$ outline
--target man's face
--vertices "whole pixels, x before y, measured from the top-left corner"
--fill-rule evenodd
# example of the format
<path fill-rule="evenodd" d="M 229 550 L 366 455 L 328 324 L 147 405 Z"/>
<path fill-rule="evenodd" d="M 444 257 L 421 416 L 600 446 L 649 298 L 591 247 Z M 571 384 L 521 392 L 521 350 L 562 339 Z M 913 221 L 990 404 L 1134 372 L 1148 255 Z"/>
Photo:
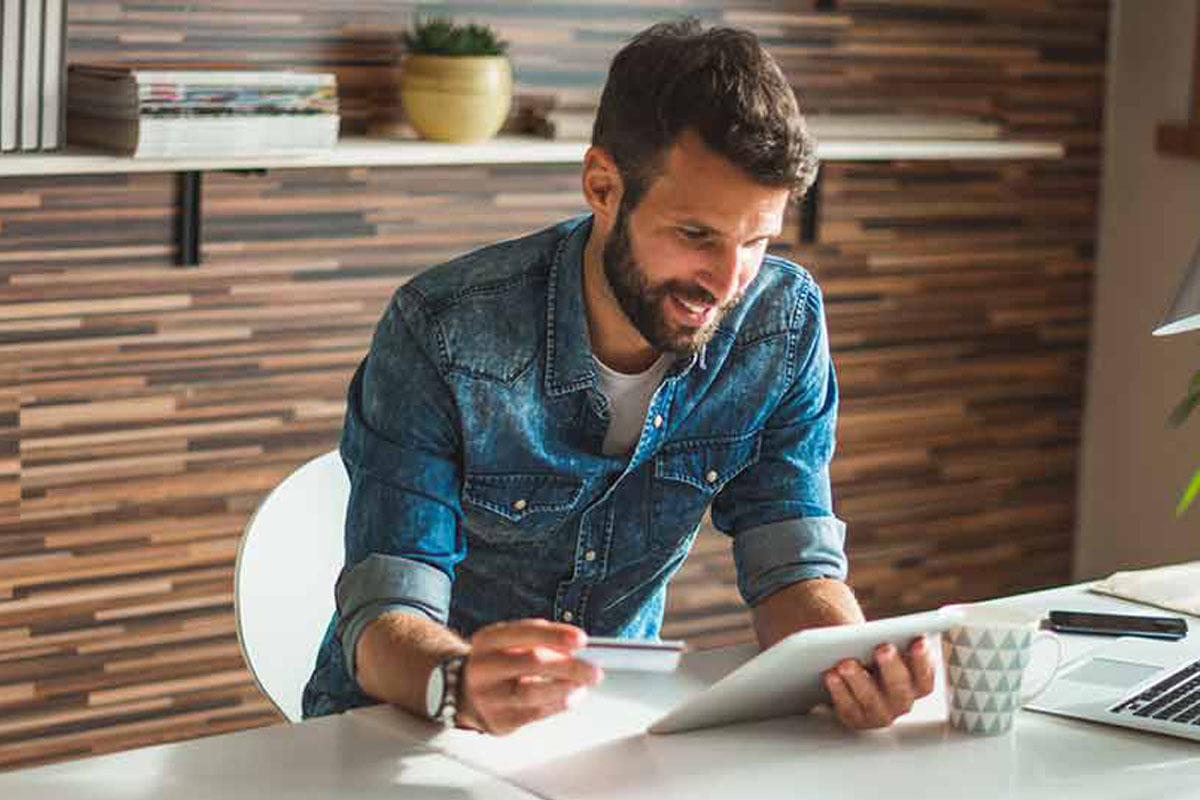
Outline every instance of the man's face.
<path fill-rule="evenodd" d="M 623 201 L 603 249 L 603 269 L 619 306 L 643 338 L 656 349 L 686 355 L 694 353 L 710 340 L 723 315 L 736 304 L 759 270 L 769 239 L 780 233 L 789 191 L 761 185 L 707 147 L 697 135 L 687 132 L 668 152 L 664 166 L 632 213 Z"/>

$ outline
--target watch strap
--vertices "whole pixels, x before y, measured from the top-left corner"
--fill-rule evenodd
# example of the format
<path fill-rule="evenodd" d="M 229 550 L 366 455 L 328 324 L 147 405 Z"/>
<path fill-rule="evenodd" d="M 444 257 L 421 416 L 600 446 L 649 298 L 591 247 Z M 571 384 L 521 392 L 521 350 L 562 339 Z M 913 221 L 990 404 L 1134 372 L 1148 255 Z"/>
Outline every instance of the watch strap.
<path fill-rule="evenodd" d="M 441 661 L 438 666 L 442 673 L 443 679 L 443 690 L 441 702 L 433 720 L 448 726 L 454 726 L 460 698 L 462 671 L 466 661 L 466 655 L 458 655 L 449 657 Z"/>

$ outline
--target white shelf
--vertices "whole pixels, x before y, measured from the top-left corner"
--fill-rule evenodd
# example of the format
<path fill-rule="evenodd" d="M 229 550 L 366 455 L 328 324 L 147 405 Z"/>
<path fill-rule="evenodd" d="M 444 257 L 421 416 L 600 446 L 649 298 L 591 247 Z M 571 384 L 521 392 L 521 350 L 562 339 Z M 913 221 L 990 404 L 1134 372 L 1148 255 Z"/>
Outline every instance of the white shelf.
<path fill-rule="evenodd" d="M 230 158 L 139 159 L 74 148 L 47 154 L 6 153 L 0 156 L 0 176 L 19 176 L 128 173 L 133 172 L 181 172 L 236 169 L 275 169 L 370 166 L 445 166 L 479 164 L 580 164 L 588 143 L 577 141 L 553 141 L 528 137 L 501 137 L 478 144 L 451 144 L 410 140 L 346 137 L 331 150 L 302 155 L 282 155 Z M 834 161 L 998 159 L 1051 159 L 1063 156 L 1062 145 L 1051 142 L 1002 141 L 994 139 L 915 138 L 911 130 L 871 130 L 872 139 L 835 134 L 822 138 L 819 125 L 814 124 L 820 159 Z"/>
<path fill-rule="evenodd" d="M 246 157 L 149 159 L 112 155 L 80 148 L 45 154 L 0 154 L 0 176 L 66 174 L 88 174 L 134 172 L 177 172 L 240 169 L 265 169 L 376 166 L 427 166 L 524 163 L 578 163 L 587 145 L 577 142 L 562 142 L 531 138 L 504 137 L 477 144 L 452 144 L 410 140 L 348 137 L 342 139 L 331 150 L 299 155 L 290 154 Z"/>
<path fill-rule="evenodd" d="M 1057 142 L 1024 141 L 954 140 L 865 140 L 825 141 L 818 140 L 818 156 L 824 161 L 945 160 L 1059 159 L 1064 156 L 1064 147 Z"/>

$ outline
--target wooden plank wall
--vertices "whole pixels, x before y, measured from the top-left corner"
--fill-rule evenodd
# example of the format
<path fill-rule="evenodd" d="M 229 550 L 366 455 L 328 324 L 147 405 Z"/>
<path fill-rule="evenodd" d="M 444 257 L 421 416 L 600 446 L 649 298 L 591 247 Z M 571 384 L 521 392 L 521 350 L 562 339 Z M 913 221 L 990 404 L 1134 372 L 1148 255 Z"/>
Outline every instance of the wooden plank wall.
<path fill-rule="evenodd" d="M 208 175 L 205 185 L 205 263 L 193 271 L 172 266 L 173 178 L 161 174 L 0 179 L 0 769 L 277 722 L 278 718 L 253 686 L 238 654 L 231 607 L 232 564 L 242 526 L 261 495 L 294 467 L 337 442 L 345 384 L 393 287 L 427 264 L 581 211 L 576 170 L 564 166 L 332 169 Z M 795 218 L 776 250 L 809 265 L 824 285 L 844 404 L 834 479 L 840 514 L 849 522 L 853 585 L 873 615 L 1061 583 L 1068 571 L 1098 176 L 1107 0 L 841 0 L 835 12 L 814 12 L 811 3 L 740 0 L 720 6 L 623 1 L 592 3 L 443 3 L 441 8 L 497 25 L 512 42 L 519 92 L 557 95 L 564 104 L 586 107 L 595 100 L 608 57 L 632 31 L 683 10 L 757 30 L 784 64 L 808 110 L 954 112 L 998 120 L 1015 136 L 1064 141 L 1070 154 L 1059 162 L 825 164 L 818 243 L 799 244 Z M 347 131 L 363 130 L 394 94 L 394 41 L 413 4 L 258 0 L 175 3 L 72 0 L 68 55 L 193 64 L 219 61 L 336 69 L 342 82 Z M 746 638 L 746 616 L 734 589 L 726 541 L 706 532 L 677 582 L 665 632 L 702 646 Z"/>

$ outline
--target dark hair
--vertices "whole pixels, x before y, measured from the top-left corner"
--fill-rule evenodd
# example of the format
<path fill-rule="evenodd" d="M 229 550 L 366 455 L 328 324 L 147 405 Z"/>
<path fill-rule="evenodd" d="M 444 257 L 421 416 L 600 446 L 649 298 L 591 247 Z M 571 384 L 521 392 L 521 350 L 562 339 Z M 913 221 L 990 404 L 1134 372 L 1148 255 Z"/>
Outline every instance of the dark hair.
<path fill-rule="evenodd" d="M 695 17 L 655 25 L 640 33 L 614 57 L 600 102 L 591 142 L 611 154 L 623 178 L 627 208 L 634 208 L 662 168 L 666 152 L 684 130 L 693 129 L 709 147 L 764 185 L 790 188 L 796 200 L 803 196 L 818 173 L 814 139 L 809 135 L 794 94 L 777 63 L 751 32 L 725 27 L 703 29 Z"/>

